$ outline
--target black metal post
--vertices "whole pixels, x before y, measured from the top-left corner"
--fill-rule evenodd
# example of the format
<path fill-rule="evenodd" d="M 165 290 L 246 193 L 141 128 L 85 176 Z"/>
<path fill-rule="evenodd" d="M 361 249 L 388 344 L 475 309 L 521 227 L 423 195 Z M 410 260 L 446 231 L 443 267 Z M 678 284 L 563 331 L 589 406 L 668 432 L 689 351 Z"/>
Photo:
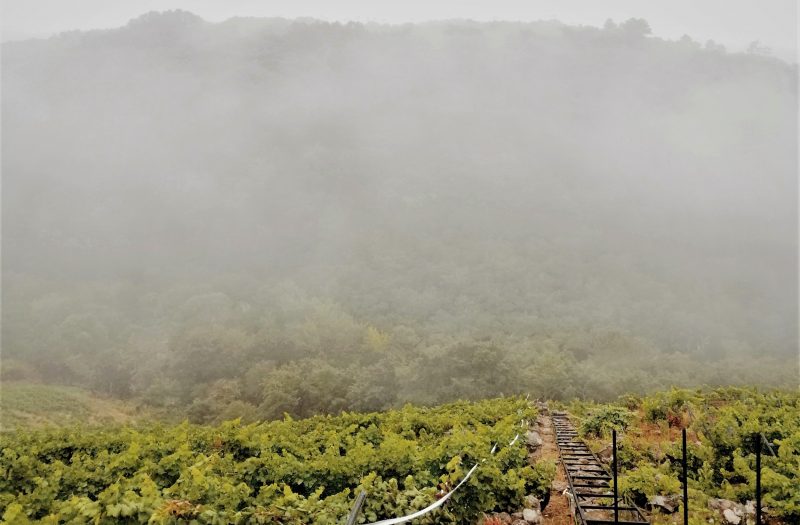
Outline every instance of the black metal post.
<path fill-rule="evenodd" d="M 617 447 L 617 436 L 616 429 L 612 429 L 612 441 L 613 463 L 613 484 L 614 506 L 614 523 L 618 524 L 619 522 L 618 488 L 617 475 L 618 470 Z"/>
<path fill-rule="evenodd" d="M 756 507 L 755 511 L 756 515 L 756 525 L 761 525 L 761 447 L 761 439 L 764 439 L 760 433 L 757 440 L 756 451 Z"/>
<path fill-rule="evenodd" d="M 683 496 L 683 517 L 684 525 L 688 525 L 688 472 L 687 449 L 687 433 L 685 427 L 682 430 L 682 474 Z"/>

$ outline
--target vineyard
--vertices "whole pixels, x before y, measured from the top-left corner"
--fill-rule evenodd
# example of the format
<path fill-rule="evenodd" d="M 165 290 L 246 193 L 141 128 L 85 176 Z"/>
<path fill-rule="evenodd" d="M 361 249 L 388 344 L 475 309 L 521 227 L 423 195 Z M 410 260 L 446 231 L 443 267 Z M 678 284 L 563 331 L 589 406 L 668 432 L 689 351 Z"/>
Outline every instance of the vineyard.
<path fill-rule="evenodd" d="M 429 408 L 411 406 L 379 413 L 348 413 L 295 420 L 286 415 L 282 420 L 245 425 L 235 419 L 217 426 L 177 425 L 78 427 L 18 431 L 4 434 L 0 471 L 0 514 L 7 523 L 198 523 L 343 524 L 359 492 L 367 493 L 357 524 L 408 515 L 427 507 L 459 484 L 476 463 L 479 467 L 444 505 L 412 523 L 481 523 L 483 515 L 519 510 L 530 493 L 546 501 L 553 492 L 556 463 L 530 455 L 521 434 L 547 419 L 523 398 L 505 398 L 476 402 L 460 402 Z M 800 392 L 726 388 L 715 390 L 673 390 L 644 397 L 626 396 L 611 405 L 578 401 L 550 406 L 567 411 L 580 436 L 599 457 L 607 461 L 611 429 L 619 431 L 619 487 L 623 501 L 642 510 L 653 524 L 680 523 L 680 431 L 688 429 L 689 524 L 724 523 L 722 507 L 741 514 L 741 525 L 750 524 L 755 483 L 755 448 L 762 442 L 762 485 L 766 524 L 800 524 Z"/>
<path fill-rule="evenodd" d="M 343 523 L 357 493 L 363 490 L 368 494 L 359 520 L 368 522 L 412 513 L 436 501 L 437 493 L 453 488 L 477 462 L 481 466 L 442 508 L 415 523 L 463 523 L 476 521 L 481 513 L 519 507 L 527 493 L 542 495 L 548 491 L 556 468 L 551 461 L 530 466 L 523 440 L 514 440 L 523 422 L 538 416 L 528 402 L 515 397 L 472 403 L 461 402 L 433 408 L 408 407 L 382 413 L 348 414 L 244 425 L 235 420 L 212 428 L 187 424 L 171 427 L 77 429 L 19 432 L 6 436 L 0 464 L 0 512 L 6 522 L 79 523 L 173 523 L 191 521 L 199 523 L 243 523 L 326 524 Z"/>
<path fill-rule="evenodd" d="M 136 525 L 800 525 L 800 316 L 798 260 L 798 61 L 795 49 L 797 2 L 497 2 L 350 2 L 250 2 L 5 0 L 0 68 L 2 178 L 0 338 L 0 524 Z"/>
<path fill-rule="evenodd" d="M 616 404 L 597 405 L 578 401 L 566 406 L 579 425 L 579 432 L 596 452 L 608 450 L 611 428 L 619 430 L 620 495 L 629 502 L 652 511 L 651 523 L 680 523 L 682 519 L 675 514 L 680 504 L 681 428 L 688 428 L 688 487 L 690 523 L 723 523 L 721 512 L 727 501 L 734 503 L 743 523 L 754 523 L 752 503 L 755 492 L 755 450 L 761 439 L 763 504 L 769 523 L 800 524 L 800 392 L 779 391 L 763 393 L 750 389 L 729 388 L 705 392 L 675 389 L 645 397 L 627 396 Z M 664 496 L 656 505 L 654 496 Z"/>

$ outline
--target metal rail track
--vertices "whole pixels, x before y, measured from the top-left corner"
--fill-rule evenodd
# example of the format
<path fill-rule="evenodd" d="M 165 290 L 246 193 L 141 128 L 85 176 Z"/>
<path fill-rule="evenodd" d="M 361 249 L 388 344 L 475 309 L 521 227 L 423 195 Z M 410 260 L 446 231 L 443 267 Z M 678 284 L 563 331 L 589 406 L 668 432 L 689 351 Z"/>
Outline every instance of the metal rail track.
<path fill-rule="evenodd" d="M 576 520 L 579 525 L 591 525 L 614 524 L 633 525 L 648 524 L 649 522 L 636 507 L 623 505 L 615 497 L 611 482 L 614 479 L 599 459 L 578 436 L 566 414 L 562 412 L 553 412 L 552 419 L 560 458 L 565 471 L 570 491 L 574 499 Z"/>

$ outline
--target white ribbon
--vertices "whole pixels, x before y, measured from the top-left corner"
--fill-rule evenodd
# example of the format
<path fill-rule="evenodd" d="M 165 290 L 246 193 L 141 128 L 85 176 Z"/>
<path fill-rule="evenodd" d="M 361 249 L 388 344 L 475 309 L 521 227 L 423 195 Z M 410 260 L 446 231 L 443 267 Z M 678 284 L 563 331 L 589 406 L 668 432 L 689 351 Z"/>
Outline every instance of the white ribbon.
<path fill-rule="evenodd" d="M 427 507 L 409 515 L 391 519 L 383 520 L 369 524 L 367 525 L 390 525 L 404 523 L 424 515 L 443 505 L 459 487 L 467 481 L 467 480 L 477 468 L 479 464 L 475 464 L 457 486 L 438 500 Z"/>
<path fill-rule="evenodd" d="M 463 485 L 478 467 L 480 463 L 476 463 L 460 482 L 453 489 L 431 505 L 412 514 L 400 517 L 378 521 L 366 525 L 393 525 L 407 522 L 422 516 L 430 512 L 443 505 L 451 496 L 451 495 Z M 519 438 L 519 434 L 517 434 L 508 446 L 512 446 Z M 498 448 L 495 443 L 489 454 L 494 454 Z M 520 425 L 524 428 L 526 420 L 522 420 Z"/>

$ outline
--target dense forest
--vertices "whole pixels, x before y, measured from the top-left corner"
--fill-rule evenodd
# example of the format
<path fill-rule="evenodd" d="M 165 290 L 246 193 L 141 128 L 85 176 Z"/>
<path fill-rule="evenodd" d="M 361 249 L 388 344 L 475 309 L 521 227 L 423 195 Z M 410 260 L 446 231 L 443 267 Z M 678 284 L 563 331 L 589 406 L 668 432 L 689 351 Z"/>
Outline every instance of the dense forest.
<path fill-rule="evenodd" d="M 207 423 L 242 417 L 244 421 L 394 407 L 526 392 L 543 398 L 605 400 L 677 384 L 797 386 L 797 67 L 765 55 L 729 53 L 717 43 L 653 38 L 645 20 L 609 21 L 604 28 L 567 26 L 559 23 L 477 23 L 458 21 L 396 26 L 299 20 L 237 18 L 212 24 L 184 11 L 146 14 L 119 29 L 73 33 L 2 45 L 3 380 L 71 385 L 135 402 L 164 417 Z"/>

